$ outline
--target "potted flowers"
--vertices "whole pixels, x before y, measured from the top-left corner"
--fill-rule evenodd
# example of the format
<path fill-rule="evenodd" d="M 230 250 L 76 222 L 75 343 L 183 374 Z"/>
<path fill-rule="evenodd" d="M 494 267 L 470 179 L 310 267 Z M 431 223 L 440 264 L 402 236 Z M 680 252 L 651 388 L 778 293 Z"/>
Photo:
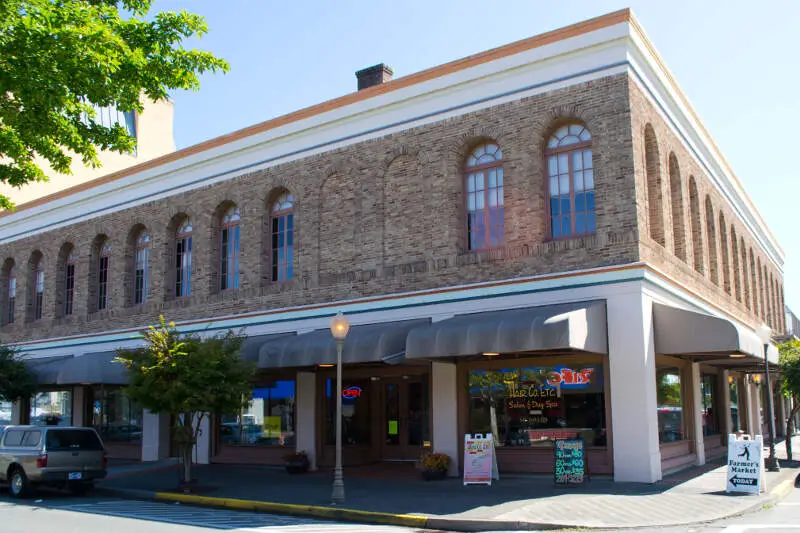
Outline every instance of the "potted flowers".
<path fill-rule="evenodd" d="M 308 471 L 310 464 L 307 454 L 303 451 L 297 451 L 286 455 L 284 457 L 286 471 L 290 474 L 304 473 Z"/>
<path fill-rule="evenodd" d="M 426 453 L 419 460 L 418 467 L 422 474 L 423 479 L 427 481 L 441 479 L 445 478 L 450 465 L 451 458 L 447 455 L 442 453 Z"/>

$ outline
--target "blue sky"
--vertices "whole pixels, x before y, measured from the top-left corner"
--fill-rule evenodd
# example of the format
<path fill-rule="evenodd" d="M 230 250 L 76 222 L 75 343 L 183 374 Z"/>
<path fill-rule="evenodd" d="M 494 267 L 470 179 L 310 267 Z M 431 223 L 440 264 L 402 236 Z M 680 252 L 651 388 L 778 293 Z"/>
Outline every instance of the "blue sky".
<path fill-rule="evenodd" d="M 391 66 L 397 77 L 625 7 L 630 6 L 786 252 L 785 277 L 787 303 L 800 311 L 800 253 L 794 200 L 800 198 L 800 181 L 793 163 L 791 134 L 800 122 L 800 69 L 795 54 L 800 2 L 789 0 L 767 2 L 674 0 L 669 2 L 648 0 L 494 1 L 459 0 L 347 1 L 193 0 L 156 0 L 154 10 L 186 9 L 205 16 L 211 31 L 196 45 L 226 59 L 232 66 L 228 75 L 203 76 L 201 91 L 176 93 L 175 137 L 180 148 L 356 90 L 354 71 L 383 61 Z"/>

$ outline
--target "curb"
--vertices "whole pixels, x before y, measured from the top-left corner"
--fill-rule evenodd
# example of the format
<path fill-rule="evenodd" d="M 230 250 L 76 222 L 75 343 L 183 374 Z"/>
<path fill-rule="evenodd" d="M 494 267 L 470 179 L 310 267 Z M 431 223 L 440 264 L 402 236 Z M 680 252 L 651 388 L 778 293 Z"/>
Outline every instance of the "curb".
<path fill-rule="evenodd" d="M 625 526 L 621 527 L 597 526 L 483 519 L 455 518 L 421 515 L 397 514 L 342 508 L 308 505 L 288 504 L 229 498 L 212 497 L 142 490 L 110 488 L 100 486 L 98 491 L 128 499 L 147 500 L 238 510 L 360 523 L 401 526 L 413 528 L 470 532 L 537 530 L 561 530 L 566 529 L 599 530 L 617 529 L 624 530 L 640 529 L 644 526 Z M 794 487 L 794 476 L 779 483 L 771 490 L 767 492 L 764 499 L 734 513 L 709 520 L 701 520 L 688 523 L 662 524 L 656 527 L 669 527 L 690 526 L 747 514 L 760 510 L 766 506 L 775 504 L 787 496 Z"/>

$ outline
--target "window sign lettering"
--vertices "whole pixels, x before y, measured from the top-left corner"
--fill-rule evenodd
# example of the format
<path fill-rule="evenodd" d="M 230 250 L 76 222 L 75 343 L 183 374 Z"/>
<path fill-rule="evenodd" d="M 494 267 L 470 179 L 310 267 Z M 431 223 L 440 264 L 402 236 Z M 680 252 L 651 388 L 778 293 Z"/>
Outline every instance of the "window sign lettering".
<path fill-rule="evenodd" d="M 356 386 L 351 386 L 342 390 L 342 397 L 345 399 L 353 399 L 361 397 L 362 389 Z"/>

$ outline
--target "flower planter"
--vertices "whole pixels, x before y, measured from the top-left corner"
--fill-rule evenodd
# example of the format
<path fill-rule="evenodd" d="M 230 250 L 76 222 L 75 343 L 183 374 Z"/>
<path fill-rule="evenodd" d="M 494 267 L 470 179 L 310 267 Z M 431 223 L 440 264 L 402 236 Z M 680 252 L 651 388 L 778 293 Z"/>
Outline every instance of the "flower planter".
<path fill-rule="evenodd" d="M 422 476 L 424 480 L 429 481 L 436 480 L 440 480 L 445 478 L 447 474 L 447 470 L 422 470 Z"/>
<path fill-rule="evenodd" d="M 294 454 L 289 458 L 287 458 L 284 464 L 288 474 L 298 474 L 307 472 L 309 470 L 310 464 L 307 456 L 303 454 Z"/>

